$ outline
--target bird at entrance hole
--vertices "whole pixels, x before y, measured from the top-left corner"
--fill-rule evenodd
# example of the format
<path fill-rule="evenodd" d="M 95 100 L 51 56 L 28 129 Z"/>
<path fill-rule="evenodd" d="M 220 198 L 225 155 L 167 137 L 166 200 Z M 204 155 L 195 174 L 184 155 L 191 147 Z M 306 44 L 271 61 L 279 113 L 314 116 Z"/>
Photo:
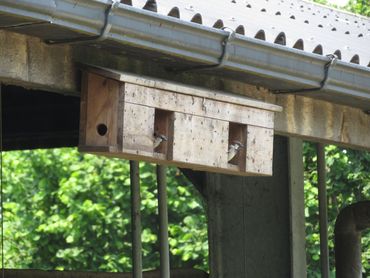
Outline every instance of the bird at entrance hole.
<path fill-rule="evenodd" d="M 244 147 L 244 146 L 241 142 L 237 141 L 233 141 L 232 145 L 231 143 L 228 150 L 228 162 L 230 162 L 237 154 L 240 150 L 240 149 Z"/>
<path fill-rule="evenodd" d="M 154 134 L 154 138 L 153 145 L 154 149 L 158 147 L 161 143 L 168 140 L 166 136 L 161 134 L 155 133 Z"/>

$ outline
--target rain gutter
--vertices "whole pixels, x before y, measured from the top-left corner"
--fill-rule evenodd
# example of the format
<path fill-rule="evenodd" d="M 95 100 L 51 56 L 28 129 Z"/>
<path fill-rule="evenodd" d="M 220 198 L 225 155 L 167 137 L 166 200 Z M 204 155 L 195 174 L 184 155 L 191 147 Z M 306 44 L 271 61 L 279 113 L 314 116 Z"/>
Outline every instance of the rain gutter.
<path fill-rule="evenodd" d="M 116 47 L 122 46 L 123 52 L 127 46 L 144 51 L 152 51 L 156 53 L 161 53 L 160 58 L 167 57 L 184 59 L 195 65 L 218 65 L 224 52 L 223 41 L 229 36 L 230 32 L 205 26 L 122 4 L 117 5 L 114 12 L 107 13 L 107 9 L 112 5 L 113 1 L 103 0 L 56 0 L 52 1 L 26 0 L 0 0 L 0 17 L 4 14 L 9 18 L 22 19 L 22 24 L 30 24 L 34 23 L 40 25 L 40 21 L 71 31 L 84 38 L 99 36 L 107 22 L 111 25 L 108 33 L 104 34 L 104 45 L 112 44 Z M 247 80 L 274 90 L 287 90 L 319 87 L 325 75 L 325 66 L 328 61 L 327 57 L 236 34 L 234 39 L 229 43 L 227 60 L 222 61 L 222 70 L 245 74 L 249 76 Z M 330 70 L 326 84 L 322 91 L 306 93 L 315 96 L 370 111 L 370 68 L 339 61 Z M 46 40 L 53 40 L 54 32 L 47 32 L 41 37 Z M 11 30 L 12 26 L 8 26 L 0 19 L 0 26 Z M 79 43 L 94 43 L 88 40 Z M 102 42 L 101 37 L 97 44 Z M 105 18 L 108 13 L 110 18 Z"/>

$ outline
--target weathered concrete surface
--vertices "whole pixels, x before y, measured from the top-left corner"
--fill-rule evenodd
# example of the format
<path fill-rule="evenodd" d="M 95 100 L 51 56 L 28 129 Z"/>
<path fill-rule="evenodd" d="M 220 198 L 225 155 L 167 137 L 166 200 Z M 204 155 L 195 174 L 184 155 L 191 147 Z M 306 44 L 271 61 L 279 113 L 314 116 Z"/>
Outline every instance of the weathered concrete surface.
<path fill-rule="evenodd" d="M 290 227 L 291 273 L 291 278 L 298 278 L 307 277 L 306 249 L 305 216 L 304 185 L 303 147 L 303 143 L 301 139 L 293 138 L 288 138 L 289 170 L 289 189 L 290 209 Z"/>
<path fill-rule="evenodd" d="M 20 85 L 27 88 L 48 90 L 54 92 L 69 93 L 78 92 L 77 86 L 78 82 L 71 52 L 70 46 L 49 46 L 41 42 L 40 39 L 3 31 L 0 31 L 0 80 L 4 83 Z"/>
<path fill-rule="evenodd" d="M 200 72 L 178 74 L 169 72 L 159 63 L 153 59 L 149 61 L 140 60 L 125 53 L 115 55 L 97 48 L 80 45 L 66 45 L 50 46 L 43 43 L 40 39 L 5 31 L 0 31 L 0 81 L 7 84 L 14 84 L 23 86 L 27 88 L 39 89 L 66 94 L 79 95 L 80 85 L 79 73 L 76 67 L 76 62 L 96 65 L 129 72 L 157 77 L 208 88 L 220 90 L 243 95 L 283 106 L 284 112 L 276 114 L 275 127 L 275 132 L 282 135 L 295 136 L 310 140 L 336 144 L 350 147 L 370 150 L 370 115 L 366 114 L 361 110 L 306 97 L 290 95 L 289 96 L 281 95 L 277 96 L 262 88 L 258 88 L 238 81 L 205 75 Z"/>
<path fill-rule="evenodd" d="M 218 278 L 253 277 L 263 278 L 278 277 L 292 277 L 290 225 L 289 198 L 288 138 L 276 136 L 274 150 L 274 168 L 272 177 L 239 177 L 207 173 L 207 197 L 209 228 L 210 260 L 211 277 Z M 305 256 L 296 259 L 305 260 Z"/>

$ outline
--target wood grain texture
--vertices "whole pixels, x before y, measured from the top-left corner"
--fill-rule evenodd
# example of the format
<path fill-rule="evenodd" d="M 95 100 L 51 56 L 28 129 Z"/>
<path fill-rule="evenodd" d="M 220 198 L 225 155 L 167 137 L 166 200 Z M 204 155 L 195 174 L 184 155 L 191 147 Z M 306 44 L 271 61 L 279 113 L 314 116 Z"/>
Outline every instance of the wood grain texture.
<path fill-rule="evenodd" d="M 228 133 L 228 122 L 180 113 L 174 112 L 174 125 L 173 146 L 172 157 L 169 157 L 170 160 L 187 163 L 196 164 L 218 168 L 227 168 Z"/>
<path fill-rule="evenodd" d="M 247 140 L 246 153 L 247 151 L 246 160 L 246 171 L 252 173 L 272 175 L 273 146 L 273 130 L 259 127 L 249 126 L 247 128 Z"/>
<path fill-rule="evenodd" d="M 124 108 L 123 124 L 122 151 L 130 150 L 135 152 L 142 151 L 149 153 L 153 153 L 154 135 L 154 121 L 155 109 L 152 107 L 137 105 L 129 103 L 125 103 Z"/>
<path fill-rule="evenodd" d="M 273 128 L 274 122 L 274 112 L 257 108 L 224 102 L 208 98 L 190 95 L 141 86 L 135 84 L 125 83 L 125 101 L 127 102 L 173 111 L 199 116 L 251 125 Z"/>
<path fill-rule="evenodd" d="M 88 91 L 88 94 L 84 101 L 86 102 L 86 131 L 85 144 L 93 146 L 117 146 L 117 118 L 119 98 L 119 82 L 92 74 L 88 74 L 84 90 Z M 99 134 L 99 126 L 106 127 L 106 132 Z"/>
<path fill-rule="evenodd" d="M 88 70 L 97 74 L 126 83 L 134 84 L 146 87 L 169 91 L 188 95 L 217 100 L 223 102 L 254 107 L 265 110 L 274 111 L 282 111 L 281 107 L 277 105 L 251 99 L 243 96 L 239 96 L 215 90 L 203 89 L 189 85 L 184 85 L 180 83 L 173 82 L 156 78 L 146 77 L 129 73 L 116 71 L 111 69 L 93 66 L 89 66 Z"/>

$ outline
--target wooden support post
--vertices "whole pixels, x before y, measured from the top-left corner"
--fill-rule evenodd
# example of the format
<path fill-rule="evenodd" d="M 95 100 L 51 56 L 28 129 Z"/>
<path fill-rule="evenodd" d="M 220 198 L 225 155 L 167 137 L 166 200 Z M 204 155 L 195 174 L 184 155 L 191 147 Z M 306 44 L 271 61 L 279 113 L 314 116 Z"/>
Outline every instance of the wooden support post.
<path fill-rule="evenodd" d="M 130 161 L 130 173 L 131 195 L 131 212 L 132 216 L 131 220 L 132 238 L 132 254 L 133 276 L 135 278 L 142 278 L 142 253 L 141 230 L 141 218 L 140 205 L 141 201 L 140 194 L 139 168 L 139 162 L 135 161 Z"/>
<path fill-rule="evenodd" d="M 320 241 L 320 252 L 321 272 L 322 278 L 329 278 L 329 272 L 330 274 L 329 265 L 328 239 L 328 231 L 327 208 L 327 202 L 326 179 L 326 173 L 325 150 L 325 145 L 321 144 L 317 144 L 317 161 L 318 183 L 319 210 L 319 219 Z"/>
<path fill-rule="evenodd" d="M 304 178 L 303 155 L 303 143 L 301 139 L 293 138 L 289 138 L 289 180 L 290 214 L 291 240 L 290 238 L 291 254 L 291 278 L 302 278 L 307 277 L 306 255 L 305 244 L 305 218 L 304 187 Z"/>
<path fill-rule="evenodd" d="M 166 171 L 167 167 L 162 165 L 157 165 L 157 174 L 158 196 L 158 203 L 159 225 L 160 252 L 160 268 L 161 278 L 170 278 L 169 250 L 168 235 L 168 222 L 167 199 L 167 194 L 166 175 Z"/>
<path fill-rule="evenodd" d="M 223 278 L 236 277 L 292 277 L 291 247 L 290 230 L 289 186 L 290 181 L 289 174 L 299 170 L 288 169 L 296 166 L 293 162 L 299 159 L 292 159 L 293 153 L 289 153 L 289 141 L 286 137 L 275 136 L 274 141 L 274 168 L 272 177 L 242 177 L 227 175 L 206 173 L 207 200 L 209 231 L 210 257 L 210 267 L 211 277 Z M 305 255 L 295 259 L 300 261 L 304 265 Z M 292 163 L 289 164 L 289 155 Z"/>

